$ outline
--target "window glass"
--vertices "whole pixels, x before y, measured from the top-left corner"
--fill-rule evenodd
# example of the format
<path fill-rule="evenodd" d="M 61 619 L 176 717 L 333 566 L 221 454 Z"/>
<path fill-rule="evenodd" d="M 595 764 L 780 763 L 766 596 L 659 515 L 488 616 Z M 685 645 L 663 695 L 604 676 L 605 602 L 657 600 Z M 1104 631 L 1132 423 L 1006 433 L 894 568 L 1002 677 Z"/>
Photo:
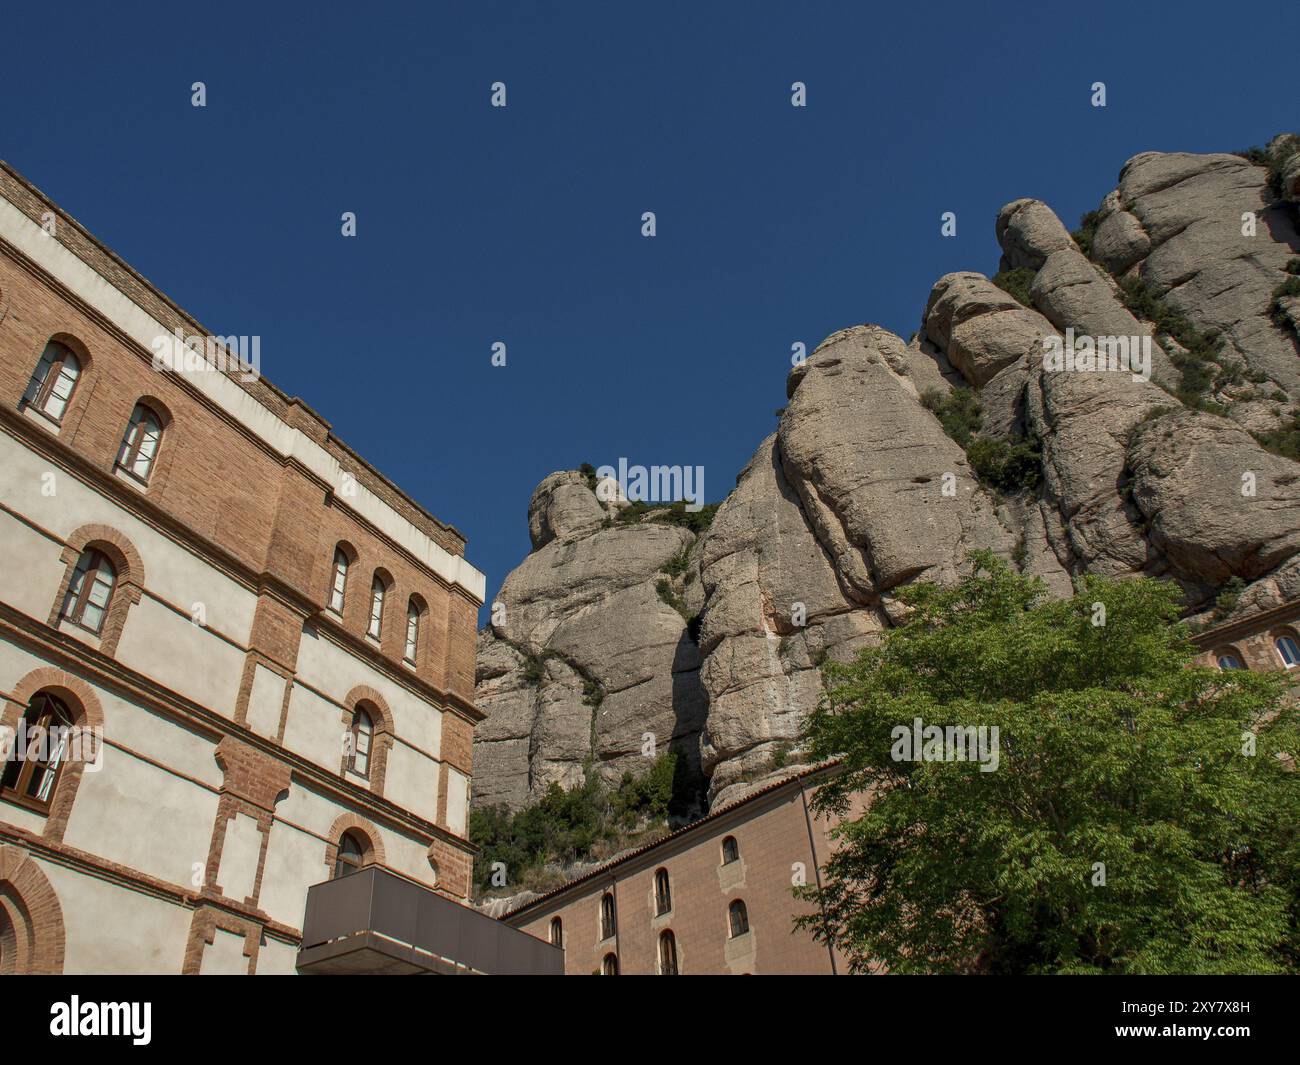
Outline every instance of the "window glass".
<path fill-rule="evenodd" d="M 331 588 L 330 609 L 337 614 L 341 614 L 343 610 L 348 568 L 348 560 L 346 554 L 340 549 L 336 549 L 334 560 L 334 574 Z"/>
<path fill-rule="evenodd" d="M 1289 668 L 1300 663 L 1300 647 L 1292 636 L 1281 636 L 1276 639 L 1275 643 L 1278 651 L 1285 665 Z"/>

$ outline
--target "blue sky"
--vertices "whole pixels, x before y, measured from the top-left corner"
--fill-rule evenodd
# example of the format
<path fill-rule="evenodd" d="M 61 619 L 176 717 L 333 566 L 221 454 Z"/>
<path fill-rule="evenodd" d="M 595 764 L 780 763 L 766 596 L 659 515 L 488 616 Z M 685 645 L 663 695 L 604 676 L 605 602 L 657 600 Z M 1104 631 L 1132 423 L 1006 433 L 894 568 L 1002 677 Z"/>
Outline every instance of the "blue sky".
<path fill-rule="evenodd" d="M 527 551 L 526 507 L 532 487 L 550 471 L 587 462 L 704 465 L 708 499 L 722 499 L 782 407 L 791 346 L 869 320 L 909 337 L 935 279 L 952 270 L 996 271 L 995 215 L 1001 204 L 1023 195 L 1046 199 L 1071 226 L 1110 189 L 1125 159 L 1142 150 L 1229 151 L 1297 126 L 1295 70 L 1281 41 L 1295 41 L 1300 9 L 1274 4 L 1265 21 L 1222 3 L 1020 5 L 1006 12 L 975 4 L 696 3 L 309 5 L 60 5 L 57 18 L 30 5 L 8 10 L 0 95 L 8 104 L 0 154 L 214 333 L 260 335 L 264 374 L 317 409 L 346 441 L 427 508 L 468 535 L 470 560 L 488 574 L 488 598 Z M 507 84 L 507 108 L 488 106 L 492 82 Z M 791 82 L 807 83 L 807 108 L 790 106 Z M 340 236 L 342 212 L 357 212 L 358 237 Z M 1090 107 L 1090 85 L 1106 82 L 1108 107 Z M 208 107 L 190 106 L 192 82 L 206 82 Z M 942 212 L 957 212 L 957 236 L 940 236 Z M 642 212 L 656 212 L 658 236 L 641 237 Z M 507 343 L 507 367 L 490 365 L 493 342 Z"/>

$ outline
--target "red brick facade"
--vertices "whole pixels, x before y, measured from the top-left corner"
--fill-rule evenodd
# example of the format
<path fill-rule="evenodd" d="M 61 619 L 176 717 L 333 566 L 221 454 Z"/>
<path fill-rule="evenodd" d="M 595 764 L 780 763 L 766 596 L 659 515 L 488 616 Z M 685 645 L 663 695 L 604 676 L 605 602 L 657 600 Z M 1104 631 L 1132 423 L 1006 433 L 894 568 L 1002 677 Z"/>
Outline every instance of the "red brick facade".
<path fill-rule="evenodd" d="M 831 853 L 830 822 L 813 817 L 808 804 L 822 770 L 788 780 L 726 808 L 656 844 L 609 864 L 506 915 L 503 920 L 539 938 L 552 939 L 554 921 L 559 919 L 568 975 L 601 973 L 608 958 L 616 958 L 619 974 L 654 974 L 663 972 L 661 935 L 670 930 L 679 974 L 757 974 L 846 973 L 844 960 L 792 926 L 793 917 L 811 909 L 791 895 L 792 882 L 811 883 Z M 1271 671 L 1300 668 L 1300 657 L 1287 658 L 1300 650 L 1300 601 L 1200 632 L 1193 640 L 1203 650 L 1196 661 L 1203 666 Z M 734 937 L 728 921 L 728 908 L 736 898 L 745 901 L 749 931 Z M 660 914 L 655 877 L 662 870 L 668 874 L 672 908 Z M 602 934 L 602 897 L 613 897 L 616 917 L 613 935 Z M 723 840 L 735 839 L 739 858 L 725 863 Z"/>
<path fill-rule="evenodd" d="M 1244 668 L 1265 672 L 1298 667 L 1296 662 L 1286 662 L 1279 641 L 1292 640 L 1300 648 L 1300 601 L 1284 604 L 1241 620 L 1215 626 L 1196 635 L 1193 640 L 1202 651 L 1197 663 L 1208 666 L 1228 664 L 1233 658 Z"/>
<path fill-rule="evenodd" d="M 670 933 L 679 975 L 833 974 L 846 971 L 841 958 L 806 932 L 793 930 L 793 917 L 816 910 L 792 894 L 796 884 L 816 884 L 818 871 L 830 855 L 829 822 L 816 816 L 809 805 L 820 776 L 834 769 L 817 769 L 792 777 L 714 813 L 662 841 L 609 864 L 503 917 L 504 921 L 542 939 L 550 939 L 554 920 L 560 920 L 567 975 L 589 975 L 604 972 L 612 956 L 621 975 L 663 974 L 665 933 Z M 612 896 L 616 918 L 611 936 L 602 927 L 602 898 Z M 668 905 L 664 912 L 656 878 L 661 871 L 667 875 Z M 743 904 L 743 925 L 732 926 L 732 907 Z"/>
<path fill-rule="evenodd" d="M 197 972 L 217 930 L 246 936 L 251 973 L 264 936 L 292 946 L 298 929 L 265 911 L 267 850 L 288 793 L 297 788 L 347 811 L 322 841 L 310 877 L 327 879 L 343 828 L 367 826 L 375 864 L 386 861 L 381 830 L 414 841 L 440 891 L 467 899 L 473 850 L 446 804 L 447 772 L 469 773 L 472 730 L 481 715 L 473 704 L 477 594 L 462 583 L 465 540 L 454 528 L 433 518 L 342 443 L 313 410 L 265 381 L 226 376 L 247 396 L 239 416 L 185 374 L 156 369 L 152 352 L 33 253 L 0 235 L 0 440 L 34 458 L 55 495 L 68 486 L 92 493 L 169 545 L 168 550 L 196 559 L 254 602 L 250 625 L 241 631 L 229 617 L 207 617 L 220 604 L 158 594 L 150 579 L 160 563 L 114 523 L 92 517 L 61 534 L 9 499 L 0 500 L 0 516 L 48 544 L 63 576 L 35 590 L 41 611 L 18 608 L 0 588 L 0 641 L 48 664 L 0 685 L 0 724 L 14 729 L 36 691 L 56 692 L 84 724 L 103 726 L 99 691 L 177 726 L 178 744 L 196 736 L 211 745 L 212 762 L 198 770 L 160 764 L 109 727 L 105 748 L 192 785 L 199 802 L 214 792 L 217 812 L 199 885 L 158 877 L 63 841 L 83 773 L 80 764 L 61 769 L 49 811 L 23 821 L 8 797 L 0 798 L 0 956 L 11 971 L 60 971 L 66 951 L 57 897 L 36 862 L 46 860 L 193 911 L 189 941 L 174 971 Z M 208 705 L 120 661 L 119 651 L 147 605 L 157 615 L 211 629 L 243 662 L 232 674 L 233 705 Z M 306 638 L 329 648 L 329 670 L 357 662 L 357 682 L 348 696 L 329 696 L 312 687 L 312 698 L 339 701 L 325 741 L 333 748 L 346 732 L 355 705 L 364 699 L 376 726 L 367 778 L 347 775 L 344 764 L 321 765 L 291 748 L 285 731 Z M 0 163 L 0 195 L 38 225 L 52 212 L 55 242 L 91 270 L 164 327 L 203 337 L 208 333 L 7 167 Z M 102 626 L 96 634 L 69 633 L 60 613 L 79 558 L 92 548 L 110 560 L 118 577 Z M 24 404 L 24 390 L 51 339 L 66 345 L 80 361 L 80 377 L 57 423 Z M 163 439 L 146 483 L 134 483 L 115 467 L 125 427 L 142 401 L 158 414 Z M 405 742 L 407 790 L 420 758 L 433 762 L 441 794 L 419 812 L 393 799 L 390 757 Z M 217 877 L 234 823 L 244 848 L 261 839 L 250 894 L 227 895 Z M 327 611 L 336 545 L 346 543 L 354 563 L 342 618 Z M 258 675 L 274 677 L 284 695 L 268 730 L 264 697 L 257 728 L 250 720 Z M 336 482 L 291 446 L 274 445 L 296 429 L 341 471 Z M 380 571 L 387 582 L 381 639 L 368 637 L 371 575 Z M 401 736 L 384 695 L 365 679 L 376 677 L 406 708 L 409 735 Z M 407 602 L 418 605 L 421 623 L 414 663 L 405 654 Z M 378 504 L 355 506 L 355 487 Z M 326 831 L 295 823 L 301 834 Z"/>

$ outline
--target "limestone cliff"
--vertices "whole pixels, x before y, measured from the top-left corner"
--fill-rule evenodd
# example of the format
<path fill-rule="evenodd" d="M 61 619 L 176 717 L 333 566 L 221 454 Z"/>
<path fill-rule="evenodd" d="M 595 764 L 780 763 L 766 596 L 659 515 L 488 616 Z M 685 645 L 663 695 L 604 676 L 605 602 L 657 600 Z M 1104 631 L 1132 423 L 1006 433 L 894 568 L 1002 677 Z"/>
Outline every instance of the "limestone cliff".
<path fill-rule="evenodd" d="M 519 807 L 556 782 L 567 789 L 581 782 L 588 763 L 608 779 L 642 771 L 648 763 L 646 752 L 678 747 L 698 774 L 698 737 L 704 721 L 707 700 L 699 679 L 700 649 L 688 631 L 687 616 L 697 613 L 703 600 L 696 571 L 685 562 L 697 538 L 688 529 L 662 521 L 663 514 L 637 515 L 621 501 L 599 502 L 594 482 L 575 470 L 551 474 L 536 488 L 528 509 L 533 552 L 507 577 L 495 599 L 494 623 L 479 634 L 476 701 L 488 717 L 475 731 L 474 801 Z"/>
<path fill-rule="evenodd" d="M 475 801 L 523 805 L 550 782 L 577 783 L 588 761 L 610 777 L 641 766 L 644 734 L 688 752 L 715 805 L 799 761 L 798 730 L 820 693 L 825 659 L 847 659 L 901 616 L 895 590 L 914 579 L 951 580 L 972 549 L 989 548 L 1062 595 L 1082 572 L 1165 577 L 1181 585 L 1193 621 L 1255 610 L 1300 595 L 1300 393 L 1300 139 L 1287 135 L 1250 154 L 1143 153 L 1125 164 L 1116 187 L 1074 236 L 1039 200 L 1017 199 L 999 212 L 995 229 L 1003 254 L 998 277 L 956 272 L 936 281 L 911 342 L 871 324 L 838 331 L 790 373 L 778 431 L 762 442 L 701 538 L 656 512 L 632 515 L 598 499 L 589 475 L 553 473 L 536 489 L 528 510 L 534 551 L 510 574 L 497 597 L 505 613 L 481 634 L 477 695 L 488 718 L 476 731 Z M 1073 337 L 1151 337 L 1150 374 L 1044 368 L 1044 345 Z"/>

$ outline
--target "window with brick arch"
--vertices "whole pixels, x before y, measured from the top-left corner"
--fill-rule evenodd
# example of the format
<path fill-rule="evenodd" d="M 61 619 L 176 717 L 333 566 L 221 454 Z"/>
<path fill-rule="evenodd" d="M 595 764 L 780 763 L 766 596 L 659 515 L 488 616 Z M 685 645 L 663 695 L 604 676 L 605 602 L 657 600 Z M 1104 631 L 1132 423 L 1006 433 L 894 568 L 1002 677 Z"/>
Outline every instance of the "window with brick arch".
<path fill-rule="evenodd" d="M 613 893 L 607 893 L 602 896 L 601 903 L 601 939 L 613 938 L 617 930 L 615 904 Z"/>
<path fill-rule="evenodd" d="M 734 938 L 748 933 L 749 925 L 746 905 L 742 900 L 736 899 L 729 906 L 729 924 L 731 937 Z"/>
<path fill-rule="evenodd" d="M 358 707 L 354 712 L 351 724 L 351 740 L 348 766 L 349 770 L 363 777 L 369 778 L 369 763 L 373 738 L 373 721 L 365 709 Z"/>
<path fill-rule="evenodd" d="M 420 611 L 417 601 L 413 598 L 408 601 L 407 620 L 404 655 L 405 661 L 411 664 L 415 664 L 418 647 L 420 620 Z"/>
<path fill-rule="evenodd" d="M 659 969 L 660 975 L 679 975 L 675 936 L 671 930 L 664 930 L 659 936 Z"/>
<path fill-rule="evenodd" d="M 349 563 L 348 557 L 342 548 L 336 548 L 333 561 L 333 569 L 329 602 L 329 610 L 337 615 L 342 615 L 344 606 Z"/>
<path fill-rule="evenodd" d="M 377 640 L 381 638 L 383 617 L 383 611 L 386 592 L 386 588 L 383 579 L 377 575 L 372 580 L 372 598 L 370 616 L 367 631 L 369 636 Z"/>
<path fill-rule="evenodd" d="M 60 776 L 69 739 L 69 731 L 74 725 L 73 717 L 67 706 L 58 698 L 46 692 L 39 692 L 31 699 L 22 719 L 22 729 L 16 737 L 0 778 L 0 797 L 43 812 L 48 811 Z"/>
<path fill-rule="evenodd" d="M 95 634 L 100 633 L 111 602 L 117 576 L 115 568 L 102 552 L 95 550 L 87 550 L 82 552 L 73 573 L 59 616 Z"/>
<path fill-rule="evenodd" d="M 47 345 L 34 371 L 23 396 L 22 405 L 38 411 L 60 424 L 74 392 L 81 373 L 81 364 L 75 354 L 64 345 L 56 341 L 50 341 Z"/>
<path fill-rule="evenodd" d="M 1288 670 L 1300 665 L 1300 645 L 1293 636 L 1284 634 L 1275 638 L 1275 646 L 1284 665 Z"/>
<path fill-rule="evenodd" d="M 161 420 L 153 410 L 144 404 L 136 404 L 126 429 L 120 446 L 116 464 L 119 469 L 143 483 L 148 482 L 160 444 L 162 433 Z"/>
<path fill-rule="evenodd" d="M 662 915 L 668 913 L 672 907 L 670 878 L 667 870 L 660 868 L 655 875 L 655 891 L 656 915 Z"/>
<path fill-rule="evenodd" d="M 364 862 L 365 846 L 356 834 L 350 831 L 343 833 L 340 839 L 334 869 L 334 880 L 358 871 L 363 867 Z"/>
<path fill-rule="evenodd" d="M 739 853 L 738 844 L 734 836 L 727 836 L 722 842 L 722 864 L 726 865 L 739 860 Z"/>

